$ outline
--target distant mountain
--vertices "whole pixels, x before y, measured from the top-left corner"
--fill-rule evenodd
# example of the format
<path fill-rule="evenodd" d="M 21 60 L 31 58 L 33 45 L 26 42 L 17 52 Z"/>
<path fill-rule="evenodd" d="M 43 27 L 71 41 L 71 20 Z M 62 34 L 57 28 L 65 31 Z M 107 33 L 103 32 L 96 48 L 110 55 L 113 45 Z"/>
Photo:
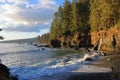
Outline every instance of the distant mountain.
<path fill-rule="evenodd" d="M 34 43 L 38 42 L 38 38 L 37 37 L 33 38 L 21 39 L 14 40 L 2 41 L 0 43 Z"/>

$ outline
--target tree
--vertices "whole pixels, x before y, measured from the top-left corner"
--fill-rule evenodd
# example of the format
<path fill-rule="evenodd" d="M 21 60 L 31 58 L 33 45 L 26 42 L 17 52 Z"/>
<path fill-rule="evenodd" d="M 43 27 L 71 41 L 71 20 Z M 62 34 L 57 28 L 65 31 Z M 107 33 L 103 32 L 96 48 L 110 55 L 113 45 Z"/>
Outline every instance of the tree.
<path fill-rule="evenodd" d="M 50 42 L 49 33 L 46 33 L 40 36 L 38 36 L 39 42 L 42 43 L 49 43 Z"/>
<path fill-rule="evenodd" d="M 62 26 L 62 34 L 65 35 L 69 35 L 71 33 L 70 30 L 70 17 L 71 5 L 69 1 L 67 0 L 65 0 L 65 2 L 63 8 L 63 13 Z"/>
<path fill-rule="evenodd" d="M 91 7 L 90 8 L 91 13 L 90 11 L 90 22 L 92 30 L 95 31 L 97 30 L 98 32 L 101 28 L 104 29 L 109 29 L 111 27 L 115 26 L 115 24 L 119 22 L 119 18 L 120 12 L 119 14 L 120 10 L 119 12 L 120 2 L 120 0 L 91 0 L 90 3 Z"/>
<path fill-rule="evenodd" d="M 74 32 L 78 30 L 78 11 L 77 4 L 77 0 L 73 0 L 71 8 L 72 9 L 71 12 L 71 19 L 70 17 L 71 21 L 71 25 L 70 23 L 71 29 L 71 33 L 76 33 Z"/>
<path fill-rule="evenodd" d="M 54 14 L 54 19 L 53 19 L 51 28 L 50 33 L 51 39 L 56 39 L 58 35 L 59 36 L 62 35 L 62 22 L 63 12 L 63 8 L 60 6 L 58 10 L 59 11 Z"/>
<path fill-rule="evenodd" d="M 78 15 L 79 15 L 78 18 L 78 27 L 79 25 L 78 30 L 80 32 L 89 32 L 90 28 L 89 21 L 90 10 L 89 12 L 90 4 L 90 0 L 79 0 L 78 3 L 77 8 L 78 6 L 78 12 L 79 10 Z"/>

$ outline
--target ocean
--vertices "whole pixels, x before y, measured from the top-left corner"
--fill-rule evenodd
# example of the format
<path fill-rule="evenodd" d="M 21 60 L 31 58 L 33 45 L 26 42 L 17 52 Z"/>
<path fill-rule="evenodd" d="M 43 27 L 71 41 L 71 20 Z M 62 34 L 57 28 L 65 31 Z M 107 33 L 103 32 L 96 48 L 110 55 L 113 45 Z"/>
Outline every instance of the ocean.
<path fill-rule="evenodd" d="M 26 44 L 8 43 L 0 43 L 0 59 L 1 59 L 3 64 L 5 64 L 9 68 L 12 75 L 18 75 L 19 80 L 31 80 L 35 78 L 38 78 L 42 76 L 49 76 L 54 74 L 58 74 L 67 72 L 71 72 L 80 69 L 83 65 L 87 64 L 90 64 L 89 60 L 88 62 L 84 61 L 85 53 L 83 51 L 79 50 L 70 49 L 58 48 L 60 49 L 52 48 L 44 48 L 38 47 L 31 45 Z"/>

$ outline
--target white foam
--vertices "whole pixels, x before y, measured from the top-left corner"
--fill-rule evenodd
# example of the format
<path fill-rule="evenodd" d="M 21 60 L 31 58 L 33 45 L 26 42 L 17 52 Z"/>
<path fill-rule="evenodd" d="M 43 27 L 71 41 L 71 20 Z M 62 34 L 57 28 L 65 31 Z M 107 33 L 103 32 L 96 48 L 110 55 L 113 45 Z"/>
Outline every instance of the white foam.
<path fill-rule="evenodd" d="M 112 70 L 108 68 L 93 66 L 89 65 L 84 65 L 84 67 L 82 67 L 76 70 L 72 71 L 73 72 L 85 72 L 90 73 L 103 72 L 110 72 Z"/>
<path fill-rule="evenodd" d="M 90 59 L 95 60 L 99 59 L 99 53 L 97 52 L 90 52 L 86 54 L 85 54 L 83 58 L 84 61 L 86 58 L 92 58 Z"/>
<path fill-rule="evenodd" d="M 13 74 L 18 74 L 19 76 L 19 80 L 31 80 L 32 78 L 36 78 L 42 76 L 55 74 L 59 73 L 72 72 L 78 72 L 76 71 L 83 72 L 91 72 L 93 71 L 98 72 L 102 71 L 100 72 L 106 71 L 110 71 L 104 68 L 100 68 L 86 65 L 84 65 L 92 62 L 87 61 L 83 61 L 86 59 L 84 58 L 90 57 L 95 60 L 97 59 L 99 55 L 96 53 L 93 52 L 89 54 L 84 54 L 86 55 L 82 58 L 76 58 L 75 56 L 71 57 L 63 57 L 59 59 L 53 60 L 55 59 L 51 59 L 44 61 L 46 63 L 45 66 L 41 67 L 38 67 L 38 64 L 34 64 L 33 66 L 27 66 L 16 68 L 12 68 L 11 71 Z"/>

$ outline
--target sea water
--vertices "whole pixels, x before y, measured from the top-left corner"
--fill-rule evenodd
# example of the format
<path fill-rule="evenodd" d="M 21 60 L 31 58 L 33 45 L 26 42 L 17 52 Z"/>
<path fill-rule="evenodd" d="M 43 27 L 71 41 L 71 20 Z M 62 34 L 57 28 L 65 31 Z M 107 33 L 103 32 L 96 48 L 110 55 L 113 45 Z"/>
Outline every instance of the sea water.
<path fill-rule="evenodd" d="M 46 48 L 42 49 L 42 48 L 31 45 L 26 44 L 8 43 L 0 43 L 0 58 L 2 61 L 2 63 L 9 67 L 10 71 L 13 75 L 18 75 L 19 80 L 33 80 L 31 79 L 37 78 L 43 76 L 49 76 L 55 74 L 67 72 L 71 72 L 76 70 L 80 68 L 85 64 L 84 61 L 84 55 L 82 51 L 81 50 L 67 49 L 60 49 Z M 87 63 L 89 63 L 88 61 Z"/>

